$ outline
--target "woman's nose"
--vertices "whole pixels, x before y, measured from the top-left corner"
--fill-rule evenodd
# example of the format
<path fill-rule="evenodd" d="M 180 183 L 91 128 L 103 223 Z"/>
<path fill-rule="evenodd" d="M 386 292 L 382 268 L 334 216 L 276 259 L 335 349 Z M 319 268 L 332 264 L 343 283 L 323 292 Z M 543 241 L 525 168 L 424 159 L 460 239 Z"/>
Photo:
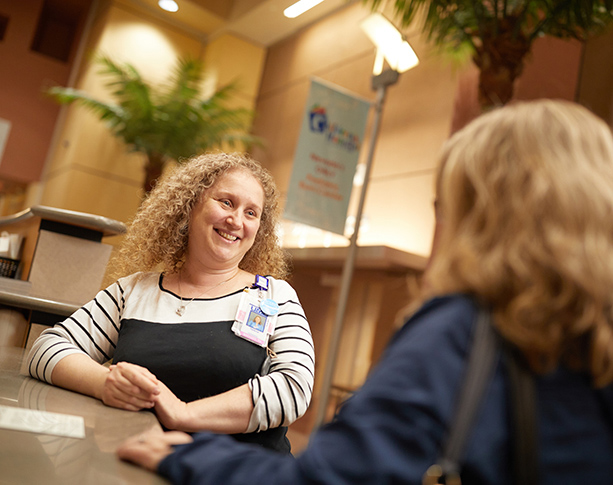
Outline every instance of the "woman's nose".
<path fill-rule="evenodd" d="M 228 224 L 229 224 L 237 228 L 241 226 L 242 222 L 241 216 L 239 211 L 234 211 L 228 215 L 227 220 Z"/>

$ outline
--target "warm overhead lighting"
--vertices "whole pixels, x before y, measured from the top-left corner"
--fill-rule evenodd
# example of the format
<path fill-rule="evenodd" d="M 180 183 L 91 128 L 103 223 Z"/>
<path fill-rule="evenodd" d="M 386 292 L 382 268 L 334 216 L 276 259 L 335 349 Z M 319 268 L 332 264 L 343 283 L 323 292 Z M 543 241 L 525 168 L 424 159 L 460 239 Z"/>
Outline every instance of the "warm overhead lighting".
<path fill-rule="evenodd" d="M 381 54 L 395 72 L 401 73 L 406 71 L 417 65 L 419 61 L 414 51 L 398 29 L 387 19 L 381 13 L 373 13 L 362 22 L 361 26 L 364 31 L 377 48 L 378 57 L 375 64 L 375 74 L 379 74 L 382 69 L 383 60 Z"/>
<path fill-rule="evenodd" d="M 284 15 L 288 18 L 295 18 L 322 2 L 324 0 L 300 0 L 284 10 Z"/>
<path fill-rule="evenodd" d="M 177 3 L 173 0 L 159 0 L 158 2 L 158 6 L 164 10 L 170 12 L 174 12 L 178 11 L 179 8 Z"/>

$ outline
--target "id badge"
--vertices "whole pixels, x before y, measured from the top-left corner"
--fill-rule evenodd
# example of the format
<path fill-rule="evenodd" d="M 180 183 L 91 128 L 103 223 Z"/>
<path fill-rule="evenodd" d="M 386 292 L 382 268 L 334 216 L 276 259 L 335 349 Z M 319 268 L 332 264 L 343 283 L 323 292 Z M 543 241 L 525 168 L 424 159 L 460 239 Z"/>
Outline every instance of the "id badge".
<path fill-rule="evenodd" d="M 231 328 L 234 333 L 238 336 L 254 343 L 262 347 L 267 347 L 269 338 L 274 331 L 277 316 L 276 312 L 272 315 L 268 307 L 269 303 L 263 305 L 256 292 L 243 291 L 234 322 Z M 264 300 L 265 303 L 270 300 Z"/>

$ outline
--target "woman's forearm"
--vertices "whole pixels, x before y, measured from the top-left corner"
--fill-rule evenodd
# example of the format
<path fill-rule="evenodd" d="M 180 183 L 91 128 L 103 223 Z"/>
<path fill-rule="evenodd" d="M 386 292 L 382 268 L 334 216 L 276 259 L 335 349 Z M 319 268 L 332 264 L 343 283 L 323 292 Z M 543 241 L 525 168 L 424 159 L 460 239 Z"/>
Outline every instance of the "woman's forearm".
<path fill-rule="evenodd" d="M 156 396 L 160 393 L 158 380 L 147 369 L 130 363 L 121 362 L 108 368 L 81 354 L 72 354 L 59 361 L 54 368 L 52 376 L 53 384 L 71 390 L 100 399 L 105 404 L 112 407 L 133 411 L 154 407 Z"/>
<path fill-rule="evenodd" d="M 102 393 L 106 379 L 109 374 L 108 368 L 94 361 L 88 356 L 81 354 L 72 354 L 65 357 L 56 364 L 52 374 L 52 380 L 54 385 L 100 399 L 102 399 Z"/>
<path fill-rule="evenodd" d="M 156 411 L 161 422 L 168 428 L 189 432 L 208 431 L 227 434 L 244 433 L 247 429 L 253 408 L 251 393 L 249 385 L 245 384 L 236 388 L 218 395 L 212 396 L 185 404 L 183 403 L 177 408 L 156 405 Z"/>

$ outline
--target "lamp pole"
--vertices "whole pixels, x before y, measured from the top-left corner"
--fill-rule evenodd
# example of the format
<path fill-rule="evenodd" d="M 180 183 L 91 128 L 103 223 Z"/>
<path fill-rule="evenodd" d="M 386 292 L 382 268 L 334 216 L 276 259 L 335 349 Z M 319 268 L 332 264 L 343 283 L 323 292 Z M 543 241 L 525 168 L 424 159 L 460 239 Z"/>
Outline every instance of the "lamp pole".
<path fill-rule="evenodd" d="M 374 104 L 374 118 L 369 143 L 369 149 L 366 162 L 364 180 L 360 192 L 354 230 L 351 236 L 347 256 L 344 262 L 338 301 L 333 329 L 327 356 L 326 366 L 324 372 L 315 422 L 315 429 L 324 424 L 337 359 L 339 343 L 354 269 L 357 250 L 357 243 L 366 193 L 368 187 L 376 143 L 380 127 L 380 121 L 386 94 L 387 88 L 396 83 L 400 73 L 392 69 L 388 69 L 372 77 L 372 87 L 376 92 L 376 98 Z"/>

